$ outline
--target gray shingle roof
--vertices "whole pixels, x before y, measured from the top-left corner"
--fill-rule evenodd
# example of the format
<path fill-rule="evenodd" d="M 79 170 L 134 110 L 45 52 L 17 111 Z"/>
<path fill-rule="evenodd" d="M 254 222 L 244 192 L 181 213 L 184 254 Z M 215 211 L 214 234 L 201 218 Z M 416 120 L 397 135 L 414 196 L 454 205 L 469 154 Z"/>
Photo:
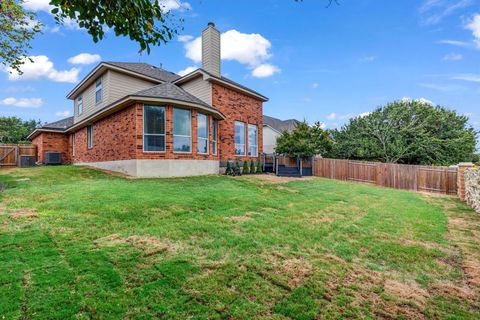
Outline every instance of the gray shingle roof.
<path fill-rule="evenodd" d="M 152 65 L 145 63 L 123 62 L 115 62 L 107 61 L 103 63 L 121 68 L 157 79 L 166 82 L 171 82 L 181 77 L 174 73 Z"/>
<path fill-rule="evenodd" d="M 148 89 L 137 92 L 132 96 L 137 96 L 157 98 L 161 98 L 172 99 L 196 104 L 204 106 L 209 108 L 213 108 L 212 107 L 198 98 L 187 92 L 183 89 L 179 87 L 174 84 L 168 82 L 166 83 L 160 84 Z"/>
<path fill-rule="evenodd" d="M 296 128 L 297 124 L 301 121 L 299 121 L 295 119 L 282 120 L 264 115 L 263 116 L 263 125 L 267 125 L 280 132 L 287 131 L 292 131 Z"/>
<path fill-rule="evenodd" d="M 62 131 L 67 129 L 73 125 L 74 123 L 74 118 L 73 116 L 61 120 L 46 124 L 41 127 L 42 129 L 46 129 L 57 130 Z"/>

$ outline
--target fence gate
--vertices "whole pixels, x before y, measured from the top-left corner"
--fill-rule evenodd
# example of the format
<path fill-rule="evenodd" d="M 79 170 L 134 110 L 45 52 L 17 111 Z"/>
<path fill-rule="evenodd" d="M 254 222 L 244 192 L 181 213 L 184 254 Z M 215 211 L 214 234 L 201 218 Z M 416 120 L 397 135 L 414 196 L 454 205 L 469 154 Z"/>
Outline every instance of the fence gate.
<path fill-rule="evenodd" d="M 24 155 L 28 155 L 35 156 L 36 154 L 36 150 L 34 145 L 0 145 L 0 168 L 5 167 L 17 167 L 20 163 L 20 156 Z"/>

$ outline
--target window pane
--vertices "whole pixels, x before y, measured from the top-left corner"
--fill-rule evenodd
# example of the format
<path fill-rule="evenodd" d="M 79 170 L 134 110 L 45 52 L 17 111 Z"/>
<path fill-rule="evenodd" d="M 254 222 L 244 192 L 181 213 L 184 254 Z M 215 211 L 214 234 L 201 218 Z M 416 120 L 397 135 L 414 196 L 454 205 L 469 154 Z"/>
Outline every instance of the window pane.
<path fill-rule="evenodd" d="M 100 102 L 102 99 L 102 91 L 100 88 L 100 90 L 96 92 L 96 102 Z"/>
<path fill-rule="evenodd" d="M 191 139 L 190 137 L 178 136 L 174 136 L 174 151 L 179 152 L 190 152 Z"/>
<path fill-rule="evenodd" d="M 212 136 L 213 140 L 217 141 L 217 123 L 218 121 L 214 119 L 212 125 Z"/>
<path fill-rule="evenodd" d="M 217 154 L 217 145 L 216 141 L 213 141 L 212 144 L 212 152 L 213 154 Z"/>
<path fill-rule="evenodd" d="M 241 122 L 235 122 L 235 143 L 238 144 L 245 144 L 245 124 Z"/>
<path fill-rule="evenodd" d="M 243 144 L 235 144 L 235 154 L 238 155 L 245 155 L 245 145 Z"/>
<path fill-rule="evenodd" d="M 174 108 L 173 130 L 173 134 L 176 135 L 191 136 L 191 115 L 190 110 Z"/>
<path fill-rule="evenodd" d="M 208 141 L 209 140 L 200 138 L 199 140 L 198 138 L 198 145 L 197 152 L 202 153 L 208 153 Z"/>
<path fill-rule="evenodd" d="M 206 115 L 204 114 L 199 113 L 198 115 L 197 126 L 198 137 L 201 138 L 208 138 L 208 132 L 207 119 L 208 119 Z"/>
<path fill-rule="evenodd" d="M 145 135 L 144 142 L 145 143 L 144 150 L 147 151 L 164 151 L 165 149 L 165 136 L 161 135 Z"/>
<path fill-rule="evenodd" d="M 249 123 L 248 128 L 248 141 L 249 155 L 256 156 L 257 156 L 257 143 L 258 139 L 257 130 L 257 126 L 255 125 L 250 125 Z"/>
<path fill-rule="evenodd" d="M 145 106 L 144 109 L 144 134 L 165 134 L 165 108 L 158 106 Z"/>

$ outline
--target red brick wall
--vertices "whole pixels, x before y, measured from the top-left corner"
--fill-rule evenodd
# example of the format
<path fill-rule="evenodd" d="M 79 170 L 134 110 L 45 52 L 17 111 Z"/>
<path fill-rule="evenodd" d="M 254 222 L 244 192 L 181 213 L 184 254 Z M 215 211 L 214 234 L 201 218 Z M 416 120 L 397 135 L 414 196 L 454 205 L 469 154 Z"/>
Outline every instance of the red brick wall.
<path fill-rule="evenodd" d="M 75 141 L 74 146 L 75 149 L 74 162 L 96 162 L 135 159 L 136 141 L 135 137 L 136 113 L 136 106 L 132 105 L 94 123 L 93 126 L 94 135 L 93 148 L 87 148 L 87 126 L 75 132 L 74 137 Z"/>
<path fill-rule="evenodd" d="M 62 163 L 71 163 L 71 154 L 69 151 L 69 143 L 68 136 L 62 133 L 48 132 L 42 132 L 32 140 L 32 144 L 37 145 L 37 161 L 41 163 L 45 163 L 45 152 L 62 152 Z"/>
<path fill-rule="evenodd" d="M 262 139 L 263 118 L 262 101 L 252 97 L 217 84 L 212 83 L 212 103 L 221 113 L 225 115 L 226 120 L 220 121 L 219 125 L 220 151 L 220 160 L 229 160 L 237 158 L 241 159 L 248 159 L 248 140 L 246 136 L 246 150 L 247 156 L 236 157 L 234 145 L 234 125 L 235 121 L 240 121 L 249 124 L 257 125 L 258 137 L 258 154 L 263 153 L 263 137 Z M 248 129 L 246 126 L 246 133 L 248 133 Z"/>

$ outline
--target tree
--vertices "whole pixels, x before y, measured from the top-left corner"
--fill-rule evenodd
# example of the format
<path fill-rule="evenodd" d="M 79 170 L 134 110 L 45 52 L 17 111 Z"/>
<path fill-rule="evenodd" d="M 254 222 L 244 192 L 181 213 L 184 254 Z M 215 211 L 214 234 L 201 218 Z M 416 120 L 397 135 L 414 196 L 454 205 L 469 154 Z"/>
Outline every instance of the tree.
<path fill-rule="evenodd" d="M 28 142 L 27 137 L 34 129 L 40 126 L 40 121 L 31 120 L 27 121 L 23 121 L 22 119 L 15 117 L 0 117 L 0 143 L 11 144 L 17 144 L 24 143 Z"/>
<path fill-rule="evenodd" d="M 349 123 L 339 130 L 333 131 L 332 136 L 334 143 L 330 156 L 338 158 L 368 160 L 395 163 L 439 165 L 448 165 L 472 159 L 475 149 L 477 133 L 468 124 L 468 118 L 453 111 L 440 106 L 435 106 L 421 101 L 403 100 L 388 104 L 384 107 L 380 107 L 367 116 L 350 119 Z"/>
<path fill-rule="evenodd" d="M 295 129 L 291 132 L 285 131 L 277 138 L 277 146 L 274 152 L 281 154 L 285 154 L 291 157 L 308 157 L 316 155 L 324 154 L 330 150 L 332 142 L 327 132 L 323 130 L 321 124 L 318 122 L 311 126 L 309 126 L 305 121 L 299 123 Z"/>
<path fill-rule="evenodd" d="M 20 67 L 24 62 L 28 52 L 31 47 L 30 41 L 33 39 L 36 34 L 40 32 L 41 24 L 35 21 L 35 16 L 32 12 L 26 11 L 14 0 L 2 0 L 0 3 L 0 63 L 6 67 L 10 67 L 20 73 Z"/>
<path fill-rule="evenodd" d="M 52 13 L 58 23 L 62 23 L 67 19 L 73 20 L 82 28 L 86 29 L 95 43 L 103 38 L 108 27 L 113 30 L 116 36 L 127 36 L 132 40 L 138 43 L 141 51 L 145 51 L 149 54 L 152 46 L 156 46 L 170 41 L 181 28 L 182 19 L 175 19 L 172 13 L 166 10 L 161 1 L 157 0 L 51 0 L 49 4 L 53 5 Z M 21 72 L 20 67 L 25 61 L 28 51 L 31 47 L 30 42 L 40 30 L 41 24 L 35 21 L 35 14 L 26 10 L 21 6 L 22 0 L 1 0 L 0 5 L 0 51 L 1 63 L 6 66 L 10 66 L 14 71 Z"/>

